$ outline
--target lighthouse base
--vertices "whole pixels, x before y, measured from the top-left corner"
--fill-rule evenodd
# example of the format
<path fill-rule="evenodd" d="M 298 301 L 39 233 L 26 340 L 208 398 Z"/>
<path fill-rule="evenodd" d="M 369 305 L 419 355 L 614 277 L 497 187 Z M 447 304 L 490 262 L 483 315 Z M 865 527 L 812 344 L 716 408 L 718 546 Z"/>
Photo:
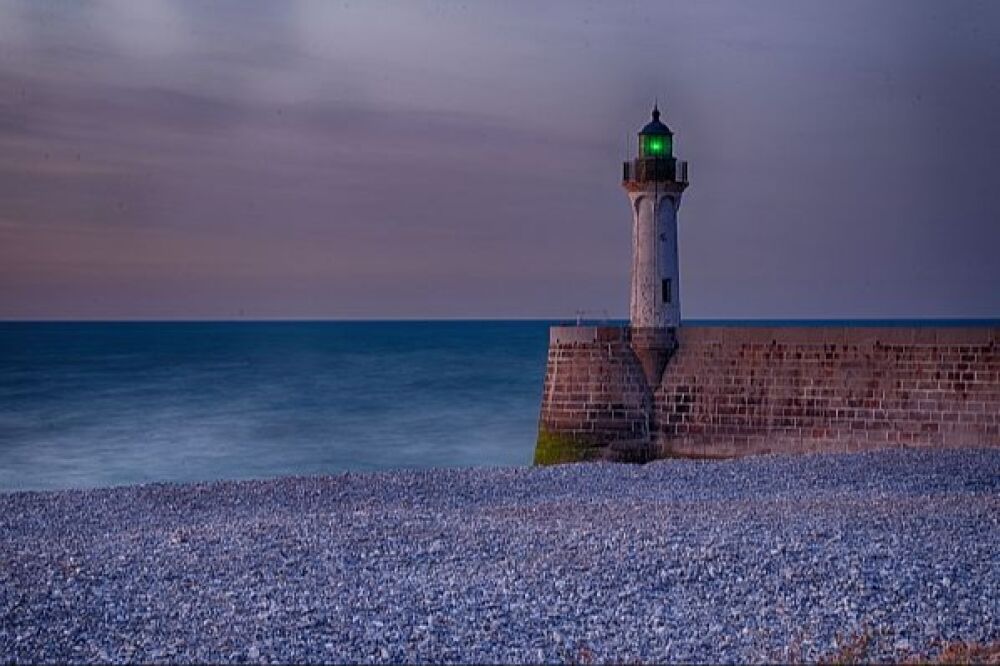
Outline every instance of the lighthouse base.
<path fill-rule="evenodd" d="M 677 347 L 676 331 L 672 328 L 640 328 L 632 327 L 628 329 L 631 347 L 643 368 L 648 388 L 655 389 L 660 383 L 663 373 L 668 361 Z"/>

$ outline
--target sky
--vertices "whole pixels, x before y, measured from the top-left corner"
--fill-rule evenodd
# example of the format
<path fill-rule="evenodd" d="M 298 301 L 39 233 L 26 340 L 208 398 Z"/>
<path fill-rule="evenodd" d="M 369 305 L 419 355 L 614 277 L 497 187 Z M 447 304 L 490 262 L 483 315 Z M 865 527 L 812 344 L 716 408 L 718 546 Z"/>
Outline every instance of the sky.
<path fill-rule="evenodd" d="M 204 0 L 0 0 L 0 319 L 463 318 L 627 316 L 631 229 L 627 199 L 619 181 L 626 150 L 657 98 L 691 180 L 680 210 L 681 300 L 684 318 L 998 317 L 1000 305 L 1000 2 L 984 1 L 582 2 L 436 2 Z"/>

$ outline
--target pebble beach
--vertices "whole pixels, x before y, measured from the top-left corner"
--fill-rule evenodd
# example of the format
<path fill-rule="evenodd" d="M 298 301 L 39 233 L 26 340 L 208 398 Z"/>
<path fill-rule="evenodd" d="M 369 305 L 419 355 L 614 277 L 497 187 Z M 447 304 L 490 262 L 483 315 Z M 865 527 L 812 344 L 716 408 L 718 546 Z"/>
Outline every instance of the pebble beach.
<path fill-rule="evenodd" d="M 0 494 L 0 662 L 171 662 L 529 663 L 814 661 L 859 644 L 864 660 L 895 660 L 911 654 L 933 657 L 947 641 L 986 644 L 1000 641 L 1000 450 L 895 450 L 857 454 L 758 457 L 726 461 L 665 460 L 643 465 L 584 464 L 537 468 L 434 469 L 184 485 L 158 484 L 91 490 Z"/>

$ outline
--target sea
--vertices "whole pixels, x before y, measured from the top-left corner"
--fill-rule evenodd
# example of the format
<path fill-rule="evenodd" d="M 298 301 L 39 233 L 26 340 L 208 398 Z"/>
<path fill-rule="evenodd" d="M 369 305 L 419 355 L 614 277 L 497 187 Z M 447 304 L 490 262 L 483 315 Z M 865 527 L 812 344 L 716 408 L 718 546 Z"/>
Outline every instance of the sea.
<path fill-rule="evenodd" d="M 0 322 L 0 491 L 84 488 L 155 482 L 190 482 L 409 468 L 530 465 L 533 455 L 550 327 L 555 321 L 470 321 L 156 322 Z M 914 325 L 914 321 L 866 321 L 870 325 Z M 754 324 L 773 326 L 789 322 L 761 320 Z M 815 326 L 846 322 L 813 320 Z"/>
<path fill-rule="evenodd" d="M 533 321 L 321 322 L 231 322 L 0 323 L 0 491 L 81 488 L 153 482 L 188 482 L 407 468 L 528 465 L 533 456 L 550 321 Z"/>

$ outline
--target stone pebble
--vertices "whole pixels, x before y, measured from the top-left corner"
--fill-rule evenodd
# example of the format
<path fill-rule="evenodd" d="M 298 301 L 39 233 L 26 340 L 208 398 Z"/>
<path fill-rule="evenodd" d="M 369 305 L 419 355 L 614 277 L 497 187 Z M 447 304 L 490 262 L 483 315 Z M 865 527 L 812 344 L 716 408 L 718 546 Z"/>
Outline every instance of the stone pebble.
<path fill-rule="evenodd" d="M 812 661 L 866 635 L 865 660 L 889 660 L 913 653 L 933 656 L 945 641 L 992 642 L 1000 639 L 1000 450 L 894 450 L 859 454 L 755 457 L 729 461 L 664 460 L 642 466 L 584 464 L 537 468 L 436 469 L 187 485 L 157 484 L 94 490 L 0 494 L 0 661 L 20 663 L 193 662 L 531 663 Z"/>

